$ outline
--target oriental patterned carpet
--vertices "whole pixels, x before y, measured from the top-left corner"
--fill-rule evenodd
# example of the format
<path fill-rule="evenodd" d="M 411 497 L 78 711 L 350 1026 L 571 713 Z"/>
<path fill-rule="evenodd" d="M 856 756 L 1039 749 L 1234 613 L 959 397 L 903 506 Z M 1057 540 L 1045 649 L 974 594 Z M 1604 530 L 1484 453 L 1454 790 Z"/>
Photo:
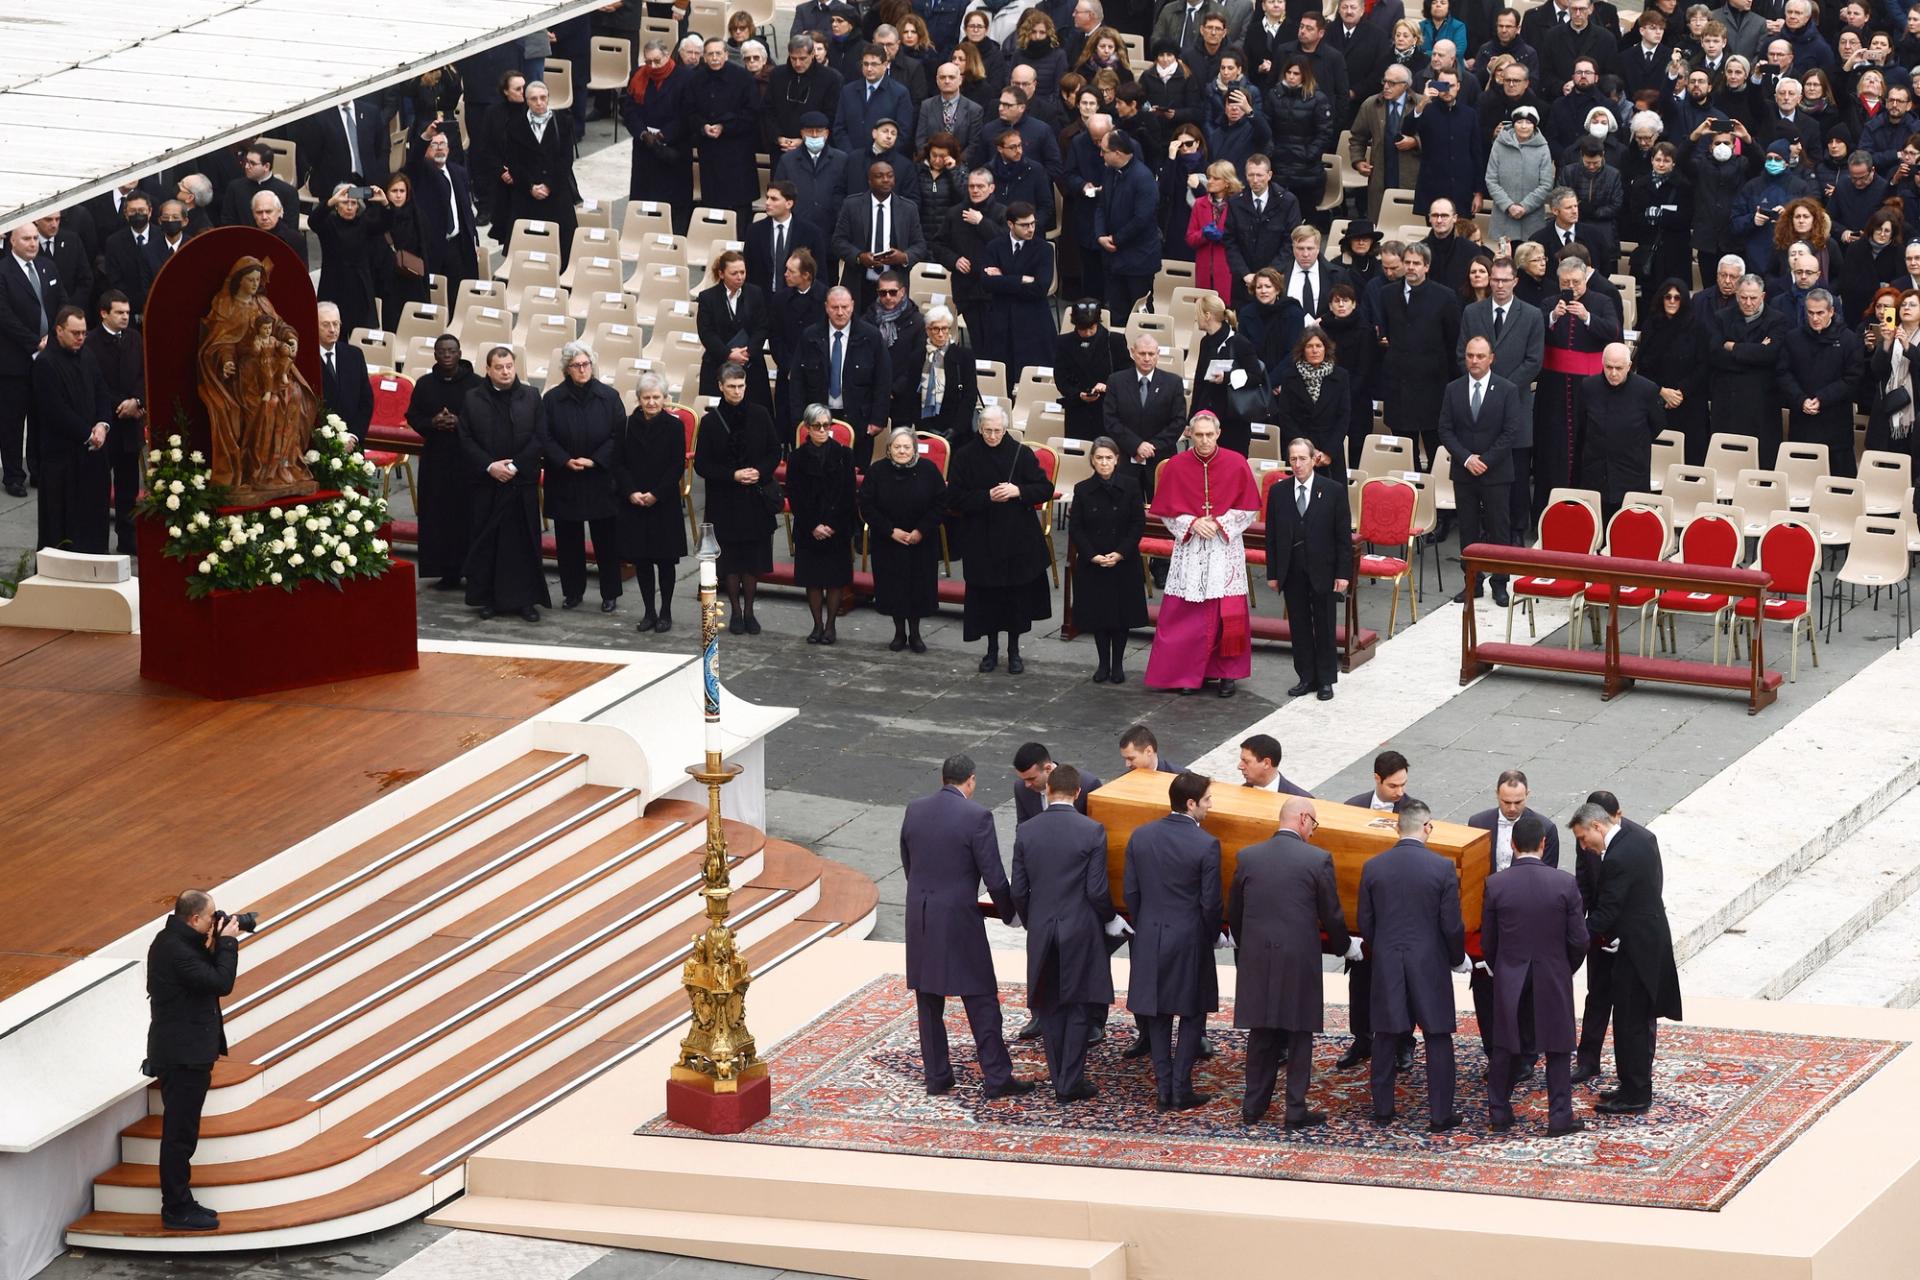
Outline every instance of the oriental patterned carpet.
<path fill-rule="evenodd" d="M 1328 1029 L 1317 1040 L 1310 1105 L 1329 1114 L 1327 1124 L 1292 1135 L 1282 1129 L 1279 1097 L 1266 1122 L 1250 1128 L 1240 1122 L 1245 1034 L 1231 1028 L 1231 1001 L 1208 1020 L 1215 1057 L 1196 1068 L 1195 1089 L 1214 1098 L 1195 1112 L 1156 1113 L 1150 1062 L 1119 1057 L 1134 1031 L 1120 996 L 1107 1039 L 1088 1052 L 1088 1077 L 1101 1091 L 1090 1101 L 1063 1107 L 1051 1095 L 1039 1042 L 1010 1043 L 1017 1075 L 1041 1082 L 1029 1096 L 986 1102 L 961 1002 L 948 1002 L 948 1028 L 958 1085 L 942 1098 L 924 1093 L 912 992 L 896 974 L 874 980 L 764 1055 L 771 1064 L 776 1098 L 771 1117 L 729 1141 L 930 1156 L 1285 1179 L 1515 1196 L 1659 1208 L 1718 1210 L 1806 1129 L 1903 1049 L 1904 1043 L 1662 1024 L 1658 1035 L 1654 1109 L 1643 1116 L 1600 1117 L 1591 1088 L 1575 1086 L 1575 1110 L 1588 1129 L 1557 1139 L 1547 1139 L 1544 1072 L 1515 1092 L 1516 1125 L 1504 1136 L 1487 1132 L 1483 1054 L 1471 1012 L 1463 1012 L 1455 1039 L 1463 1126 L 1442 1135 L 1428 1134 L 1423 1053 L 1400 1081 L 1396 1124 L 1383 1130 L 1372 1125 L 1367 1071 L 1333 1071 L 1346 1042 L 1344 1006 L 1327 1006 Z M 1001 985 L 1009 1036 L 1025 1021 L 1023 984 Z M 661 1118 L 642 1126 L 639 1134 L 707 1137 Z"/>

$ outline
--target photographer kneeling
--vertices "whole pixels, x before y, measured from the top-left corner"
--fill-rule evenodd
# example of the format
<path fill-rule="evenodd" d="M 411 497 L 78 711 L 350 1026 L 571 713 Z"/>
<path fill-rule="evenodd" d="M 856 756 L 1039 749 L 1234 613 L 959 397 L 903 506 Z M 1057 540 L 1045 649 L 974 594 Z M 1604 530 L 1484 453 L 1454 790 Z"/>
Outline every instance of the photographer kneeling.
<path fill-rule="evenodd" d="M 239 919 L 216 912 L 210 894 L 191 889 L 179 894 L 172 914 L 149 948 L 147 986 L 151 1009 L 145 1071 L 158 1079 L 165 1110 L 159 1160 L 163 1226 L 172 1230 L 214 1230 L 220 1225 L 217 1215 L 194 1201 L 190 1189 L 190 1162 L 197 1145 L 201 1113 L 215 1059 L 228 1053 L 219 1001 L 233 990 L 237 971 Z"/>

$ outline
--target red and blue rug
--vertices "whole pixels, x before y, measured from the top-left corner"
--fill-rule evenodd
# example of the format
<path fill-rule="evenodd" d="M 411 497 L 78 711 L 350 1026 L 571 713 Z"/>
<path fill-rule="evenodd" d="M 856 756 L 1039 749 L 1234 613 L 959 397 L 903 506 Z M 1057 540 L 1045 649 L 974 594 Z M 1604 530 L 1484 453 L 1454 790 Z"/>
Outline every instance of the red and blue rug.
<path fill-rule="evenodd" d="M 942 1098 L 924 1094 L 913 995 L 895 974 L 871 982 L 768 1053 L 776 1097 L 771 1117 L 728 1141 L 946 1157 L 1255 1177 L 1503 1195 L 1658 1208 L 1717 1210 L 1823 1114 L 1906 1047 L 1904 1043 L 1674 1025 L 1659 1028 L 1653 1110 L 1644 1116 L 1608 1117 L 1593 1113 L 1594 1091 L 1576 1086 L 1574 1107 L 1588 1129 L 1557 1139 L 1547 1139 L 1544 1073 L 1515 1095 L 1516 1125 L 1505 1136 L 1488 1133 L 1483 1079 L 1486 1062 L 1471 1013 L 1463 1013 L 1456 1039 L 1462 1128 L 1429 1135 L 1423 1054 L 1399 1081 L 1398 1123 L 1383 1130 L 1372 1125 L 1367 1071 L 1333 1071 L 1347 1040 L 1344 1006 L 1327 1006 L 1328 1031 L 1317 1038 L 1310 1105 L 1329 1114 L 1328 1124 L 1296 1134 L 1284 1132 L 1279 1098 L 1265 1123 L 1247 1128 L 1239 1119 L 1246 1034 L 1232 1029 L 1230 1001 L 1208 1021 L 1215 1057 L 1198 1065 L 1194 1087 L 1214 1099 L 1198 1111 L 1157 1114 L 1150 1062 L 1119 1057 L 1134 1029 L 1120 997 L 1106 1039 L 1088 1053 L 1088 1076 L 1101 1090 L 1092 1101 L 1063 1107 L 1053 1099 L 1039 1042 L 1010 1043 L 1017 1075 L 1041 1082 L 1034 1094 L 985 1101 L 961 1002 L 948 1001 L 948 1028 L 958 1085 Z M 1024 1019 L 1024 985 L 1001 985 L 1010 1035 Z M 638 1129 L 639 1134 L 705 1137 L 661 1117 Z"/>

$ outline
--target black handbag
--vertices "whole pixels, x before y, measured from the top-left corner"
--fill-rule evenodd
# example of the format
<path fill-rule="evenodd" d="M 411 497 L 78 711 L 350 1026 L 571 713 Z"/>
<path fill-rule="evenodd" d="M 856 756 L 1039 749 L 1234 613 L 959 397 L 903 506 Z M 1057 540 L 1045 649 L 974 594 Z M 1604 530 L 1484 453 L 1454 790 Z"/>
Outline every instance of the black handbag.
<path fill-rule="evenodd" d="M 1264 421 L 1271 413 L 1272 399 L 1267 386 L 1267 377 L 1263 363 L 1257 359 L 1252 362 L 1246 385 L 1236 388 L 1228 387 L 1228 404 L 1230 412 L 1235 418 L 1245 421 Z"/>
<path fill-rule="evenodd" d="M 785 504 L 784 497 L 776 479 L 769 477 L 762 480 L 756 487 L 756 491 L 769 514 L 777 518 L 782 512 Z"/>

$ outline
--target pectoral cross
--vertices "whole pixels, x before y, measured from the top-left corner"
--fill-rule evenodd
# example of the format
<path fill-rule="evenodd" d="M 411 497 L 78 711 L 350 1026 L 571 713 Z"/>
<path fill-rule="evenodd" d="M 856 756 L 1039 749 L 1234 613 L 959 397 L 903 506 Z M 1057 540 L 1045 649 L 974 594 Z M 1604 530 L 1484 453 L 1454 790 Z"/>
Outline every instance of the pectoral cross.
<path fill-rule="evenodd" d="M 1211 516 L 1210 487 L 1210 461 L 1202 461 L 1203 495 L 1203 502 L 1201 515 L 1203 519 Z"/>

